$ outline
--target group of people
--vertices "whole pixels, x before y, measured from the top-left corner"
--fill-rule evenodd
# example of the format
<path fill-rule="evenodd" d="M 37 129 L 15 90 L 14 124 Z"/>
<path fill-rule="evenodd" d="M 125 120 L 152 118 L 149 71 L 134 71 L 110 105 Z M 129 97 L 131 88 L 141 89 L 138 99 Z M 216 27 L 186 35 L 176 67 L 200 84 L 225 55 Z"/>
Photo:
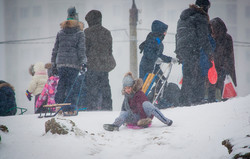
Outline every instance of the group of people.
<path fill-rule="evenodd" d="M 36 76 L 40 77 L 40 82 L 31 82 L 26 94 L 29 100 L 31 100 L 32 93 L 36 97 L 35 102 L 35 113 L 39 113 L 44 110 L 38 108 L 45 104 L 56 104 L 64 103 L 81 104 L 80 107 L 85 107 L 88 111 L 95 110 L 112 110 L 111 88 L 109 82 L 109 72 L 115 68 L 116 62 L 112 53 L 112 37 L 110 31 L 102 26 L 102 15 L 100 11 L 96 10 L 91 10 L 85 17 L 89 27 L 83 30 L 84 27 L 83 22 L 79 21 L 78 13 L 76 11 L 75 7 L 70 7 L 68 10 L 68 16 L 66 21 L 64 21 L 60 24 L 61 30 L 58 32 L 52 53 L 51 62 L 50 64 L 49 77 L 44 69 L 43 73 L 37 72 L 36 67 L 37 64 L 34 65 L 34 75 L 31 81 L 35 81 Z M 75 97 L 80 90 L 79 82 L 82 82 L 80 78 L 84 78 L 84 86 L 82 87 L 84 95 L 79 94 L 79 97 L 83 98 L 80 103 L 76 103 L 76 99 Z M 44 92 L 50 92 L 44 86 L 44 90 L 36 85 L 47 86 L 51 83 L 53 82 L 53 96 L 48 97 L 49 94 Z M 46 103 L 46 99 L 54 99 L 54 102 Z M 44 64 L 41 68 L 45 69 Z M 79 76 L 80 73 L 83 77 Z M 69 92 L 73 89 L 72 93 Z"/>
<path fill-rule="evenodd" d="M 233 44 L 231 36 L 227 33 L 227 29 L 223 21 L 219 17 L 209 20 L 208 11 L 210 4 L 209 0 L 196 0 L 195 4 L 191 4 L 188 9 L 185 9 L 181 14 L 177 24 L 176 43 L 176 49 L 175 51 L 177 59 L 163 55 L 163 46 L 162 41 L 166 33 L 168 26 L 162 22 L 157 20 L 153 21 L 151 31 L 144 42 L 139 47 L 143 55 L 140 63 L 139 74 L 139 78 L 144 78 L 147 73 L 151 73 L 160 68 L 157 64 L 159 60 L 167 63 L 171 62 L 176 64 L 177 60 L 182 66 L 183 78 L 180 96 L 180 105 L 187 106 L 201 104 L 204 102 L 208 102 L 221 101 L 221 95 L 226 74 L 231 76 L 235 85 L 237 86 L 236 80 L 234 59 Z M 130 72 L 124 76 L 123 87 L 124 100 L 122 106 L 122 111 L 112 124 L 103 124 L 104 130 L 111 131 L 119 130 L 119 127 L 123 124 L 131 124 L 143 127 L 147 127 L 151 124 L 151 120 L 154 116 L 160 120 L 163 123 L 169 126 L 172 125 L 173 121 L 165 117 L 155 105 L 151 104 L 146 96 L 141 90 L 142 87 L 140 79 L 135 80 Z M 218 76 L 217 82 L 212 84 L 208 82 L 208 72 L 212 65 L 212 61 L 214 61 Z"/>
<path fill-rule="evenodd" d="M 183 79 L 181 90 L 181 97 L 180 101 L 182 105 L 193 105 L 200 104 L 204 102 L 208 102 L 221 101 L 221 96 L 223 89 L 225 77 L 226 75 L 230 75 L 232 78 L 235 86 L 237 86 L 236 80 L 235 69 L 234 57 L 233 44 L 231 36 L 227 32 L 227 28 L 223 21 L 218 17 L 211 20 L 209 18 L 208 11 L 210 7 L 210 3 L 209 0 L 196 0 L 196 3 L 189 6 L 189 8 L 184 10 L 181 14 L 177 24 L 176 43 L 176 48 L 175 52 L 179 60 L 182 65 Z M 218 77 L 217 83 L 214 85 L 210 84 L 207 79 L 208 77 L 208 70 L 212 65 L 211 61 L 214 61 L 215 67 L 217 71 Z"/>
<path fill-rule="evenodd" d="M 152 21 L 151 31 L 147 36 L 146 40 L 141 43 L 139 48 L 143 54 L 139 68 L 139 78 L 135 79 L 131 72 L 126 73 L 122 82 L 123 86 L 122 93 L 124 96 L 120 115 L 116 118 L 113 124 L 104 124 L 104 129 L 110 131 L 119 130 L 119 127 L 124 124 L 131 124 L 143 127 L 148 127 L 154 117 L 158 118 L 161 122 L 169 126 L 172 125 L 173 121 L 164 116 L 160 110 L 150 102 L 148 98 L 142 90 L 143 79 L 147 73 L 151 73 L 160 68 L 158 64 L 159 61 L 174 64 L 178 62 L 182 65 L 183 80 L 180 100 L 181 104 L 187 106 L 202 103 L 203 100 L 220 101 L 225 76 L 229 74 L 232 78 L 236 86 L 233 45 L 231 36 L 227 32 L 226 24 L 219 18 L 215 18 L 209 21 L 208 11 L 210 4 L 209 0 L 196 0 L 195 4 L 191 5 L 181 13 L 177 26 L 176 41 L 176 58 L 170 57 L 163 54 L 164 48 L 163 41 L 168 29 L 168 25 L 158 20 Z M 109 72 L 115 68 L 116 62 L 112 53 L 112 37 L 110 31 L 102 26 L 102 15 L 100 11 L 96 10 L 92 10 L 84 17 L 88 24 L 88 28 L 84 29 L 84 25 L 80 20 L 74 6 L 68 9 L 68 19 L 60 24 L 61 30 L 58 32 L 52 53 L 51 62 L 45 66 L 43 63 L 37 63 L 30 67 L 30 72 L 33 77 L 30 86 L 26 92 L 28 99 L 31 100 L 32 94 L 35 95 L 35 114 L 43 111 L 41 106 L 45 104 L 64 103 L 75 103 L 75 94 L 68 96 L 69 92 L 76 81 L 78 81 L 77 88 L 79 91 L 79 81 L 78 77 L 83 76 L 84 84 L 84 95 L 82 100 L 87 110 L 112 110 L 112 104 L 111 91 L 109 81 Z M 208 70 L 212 66 L 211 61 L 214 61 L 218 76 L 218 82 L 214 85 L 208 83 Z"/>

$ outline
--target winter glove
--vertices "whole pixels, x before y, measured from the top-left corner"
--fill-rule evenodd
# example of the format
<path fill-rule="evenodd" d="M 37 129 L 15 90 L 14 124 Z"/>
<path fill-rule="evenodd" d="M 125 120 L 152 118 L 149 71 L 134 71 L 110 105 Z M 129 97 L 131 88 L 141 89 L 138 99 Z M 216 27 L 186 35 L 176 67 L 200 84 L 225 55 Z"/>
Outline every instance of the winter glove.
<path fill-rule="evenodd" d="M 83 74 L 87 71 L 87 65 L 86 64 L 82 64 L 81 68 L 80 73 Z"/>
<path fill-rule="evenodd" d="M 54 65 L 53 63 L 52 68 L 52 73 L 53 75 L 57 75 L 58 73 L 58 71 L 55 63 Z"/>
<path fill-rule="evenodd" d="M 31 101 L 32 97 L 31 93 L 27 90 L 26 91 L 26 95 L 29 101 Z"/>
<path fill-rule="evenodd" d="M 178 59 L 176 58 L 172 58 L 171 61 L 171 63 L 176 64 L 178 61 Z"/>

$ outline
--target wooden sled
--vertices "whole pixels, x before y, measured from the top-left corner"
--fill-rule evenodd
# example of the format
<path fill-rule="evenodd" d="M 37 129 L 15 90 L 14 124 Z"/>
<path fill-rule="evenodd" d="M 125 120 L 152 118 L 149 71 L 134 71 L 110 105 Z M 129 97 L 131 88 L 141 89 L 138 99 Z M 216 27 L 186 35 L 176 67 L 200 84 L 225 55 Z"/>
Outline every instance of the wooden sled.
<path fill-rule="evenodd" d="M 57 115 L 58 113 L 63 112 L 61 113 L 65 116 L 74 116 L 78 115 L 78 110 L 77 106 L 73 105 L 70 104 L 72 103 L 62 103 L 60 104 L 44 105 L 43 108 L 45 108 L 45 114 L 46 115 L 42 116 L 42 112 L 40 112 L 40 114 L 39 118 L 46 117 L 53 117 Z M 56 108 L 61 107 L 58 109 Z"/>

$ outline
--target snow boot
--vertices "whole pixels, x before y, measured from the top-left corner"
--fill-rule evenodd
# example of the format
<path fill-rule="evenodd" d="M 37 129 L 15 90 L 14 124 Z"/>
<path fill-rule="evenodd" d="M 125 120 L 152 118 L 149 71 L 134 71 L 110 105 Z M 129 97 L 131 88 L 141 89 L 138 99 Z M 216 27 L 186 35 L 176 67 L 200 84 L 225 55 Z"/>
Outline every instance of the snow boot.
<path fill-rule="evenodd" d="M 146 128 L 152 123 L 152 119 L 150 118 L 146 118 L 144 119 L 140 119 L 137 123 L 138 126 L 141 127 Z"/>
<path fill-rule="evenodd" d="M 119 127 L 113 124 L 104 124 L 103 127 L 105 130 L 110 131 L 119 131 Z"/>
<path fill-rule="evenodd" d="M 170 126 L 174 123 L 173 122 L 171 119 L 167 125 Z"/>

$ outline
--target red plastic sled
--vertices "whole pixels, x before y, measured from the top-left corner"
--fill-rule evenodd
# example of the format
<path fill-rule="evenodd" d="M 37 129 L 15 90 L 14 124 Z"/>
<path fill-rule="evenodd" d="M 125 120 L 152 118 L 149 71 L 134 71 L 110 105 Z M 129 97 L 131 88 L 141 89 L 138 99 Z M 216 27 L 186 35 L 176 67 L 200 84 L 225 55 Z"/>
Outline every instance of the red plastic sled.
<path fill-rule="evenodd" d="M 209 69 L 208 74 L 208 78 L 210 83 L 212 84 L 216 84 L 218 77 L 214 62 L 215 61 L 211 61 L 211 62 L 213 66 Z"/>
<path fill-rule="evenodd" d="M 140 127 L 136 125 L 132 124 L 126 124 L 126 127 L 130 129 L 142 129 L 146 128 L 151 127 L 151 124 L 148 125 L 148 127 Z"/>

